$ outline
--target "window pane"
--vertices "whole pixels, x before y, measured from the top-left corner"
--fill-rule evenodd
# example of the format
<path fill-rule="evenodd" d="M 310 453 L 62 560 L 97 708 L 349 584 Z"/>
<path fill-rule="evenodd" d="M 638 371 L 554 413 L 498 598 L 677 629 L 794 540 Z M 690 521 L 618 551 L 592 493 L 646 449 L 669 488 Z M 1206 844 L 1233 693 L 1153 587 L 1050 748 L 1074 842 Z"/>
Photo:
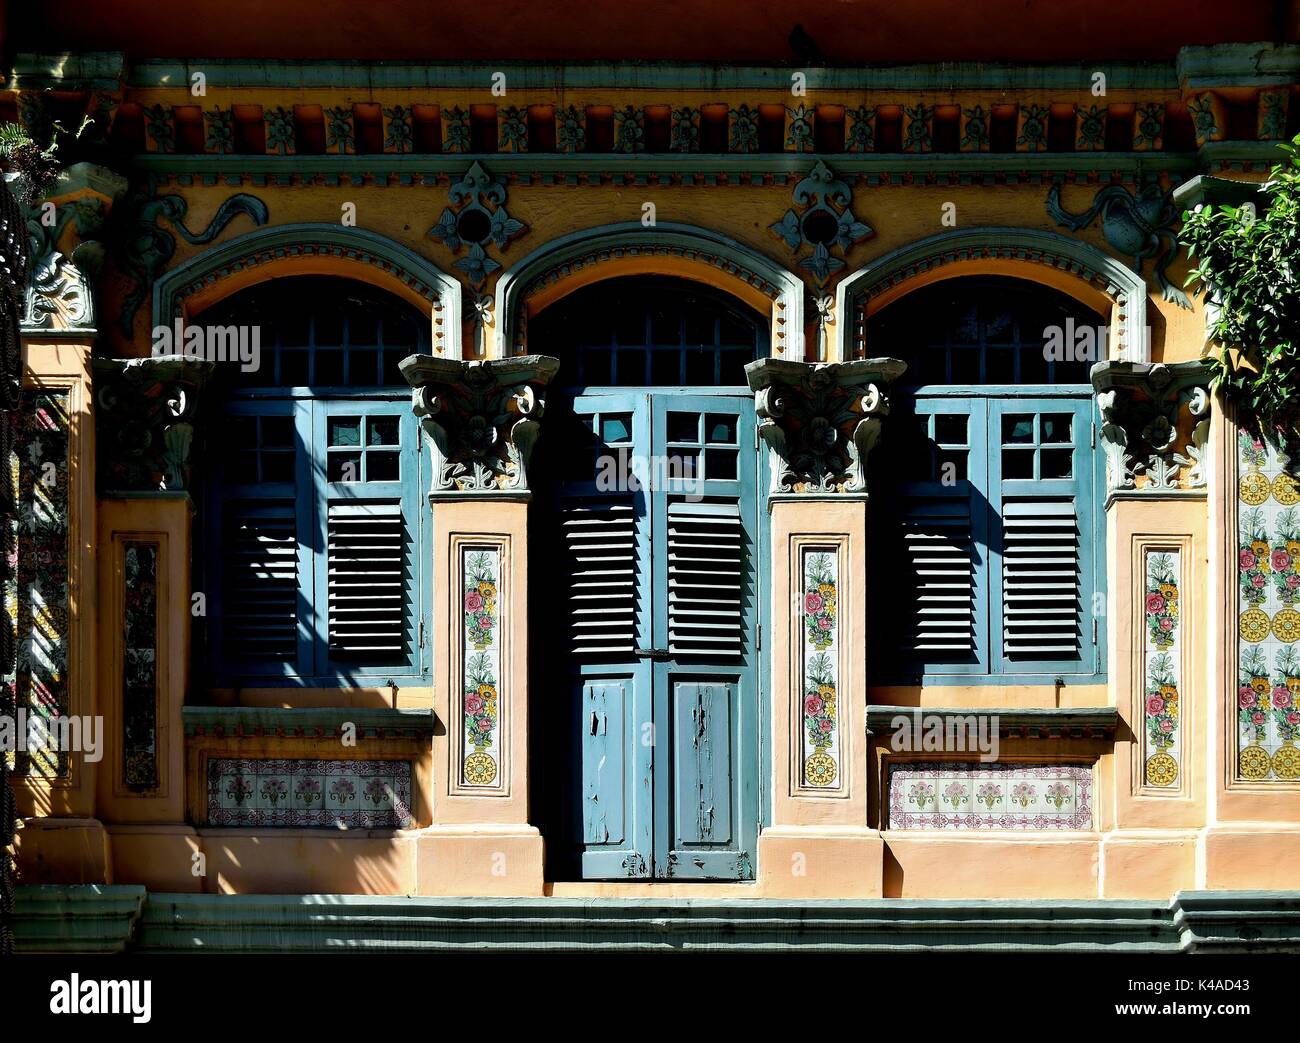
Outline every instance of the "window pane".
<path fill-rule="evenodd" d="M 275 447 L 293 447 L 295 443 L 294 422 L 292 417 L 284 416 L 263 416 L 261 420 L 261 439 L 260 443 L 264 448 Z"/>
<path fill-rule="evenodd" d="M 935 419 L 935 441 L 942 445 L 967 445 L 968 416 L 960 414 L 936 414 Z"/>
<path fill-rule="evenodd" d="M 361 460 L 361 454 L 357 452 L 341 452 L 331 451 L 328 455 L 328 481 L 333 482 L 358 482 L 362 481 Z"/>
<path fill-rule="evenodd" d="M 266 451 L 262 455 L 262 480 L 266 482 L 294 482 L 295 456 L 293 450 Z"/>
<path fill-rule="evenodd" d="M 1002 451 L 1002 478 L 1016 480 L 1033 478 L 1034 453 L 1033 449 L 1023 450 L 1014 450 L 1008 449 Z"/>
<path fill-rule="evenodd" d="M 601 417 L 601 436 L 603 441 L 608 444 L 626 443 L 631 441 L 632 414 L 608 414 Z"/>
<path fill-rule="evenodd" d="M 1002 441 L 1003 445 L 1018 444 L 1032 444 L 1034 440 L 1034 419 L 1032 414 L 1009 414 L 1002 417 Z"/>
<path fill-rule="evenodd" d="M 709 480 L 736 480 L 738 472 L 738 450 L 709 448 L 706 452 L 706 465 L 705 478 Z"/>
<path fill-rule="evenodd" d="M 691 442 L 698 443 L 700 439 L 699 427 L 700 417 L 699 413 L 689 412 L 669 411 L 667 415 L 667 437 L 669 442 Z"/>
<path fill-rule="evenodd" d="M 394 446 L 399 444 L 399 419 L 395 417 L 370 417 L 367 422 L 368 429 L 367 444 L 372 446 L 377 445 L 383 445 Z"/>
<path fill-rule="evenodd" d="M 1068 478 L 1072 476 L 1073 449 L 1044 449 L 1041 453 L 1040 467 L 1042 479 L 1057 478 Z"/>
<path fill-rule="evenodd" d="M 967 469 L 967 461 L 968 455 L 965 451 L 939 450 L 937 456 L 936 479 L 945 484 L 966 480 L 968 476 Z"/>
<path fill-rule="evenodd" d="M 361 423 L 360 418 L 352 417 L 335 417 L 328 420 L 328 441 L 330 446 L 361 446 Z"/>
<path fill-rule="evenodd" d="M 706 439 L 709 443 L 718 444 L 736 444 L 736 418 L 732 416 L 711 414 L 706 417 Z"/>
<path fill-rule="evenodd" d="M 1072 434 L 1073 418 L 1072 414 L 1046 414 L 1041 417 L 1042 431 L 1042 443 L 1070 443 L 1074 440 Z"/>
<path fill-rule="evenodd" d="M 386 451 L 371 451 L 366 453 L 366 480 L 370 482 L 392 482 L 400 480 L 400 461 L 398 452 Z"/>
<path fill-rule="evenodd" d="M 341 386 L 345 383 L 343 369 L 343 353 L 339 350 L 317 350 L 315 357 L 315 370 L 313 382 L 314 386 Z"/>

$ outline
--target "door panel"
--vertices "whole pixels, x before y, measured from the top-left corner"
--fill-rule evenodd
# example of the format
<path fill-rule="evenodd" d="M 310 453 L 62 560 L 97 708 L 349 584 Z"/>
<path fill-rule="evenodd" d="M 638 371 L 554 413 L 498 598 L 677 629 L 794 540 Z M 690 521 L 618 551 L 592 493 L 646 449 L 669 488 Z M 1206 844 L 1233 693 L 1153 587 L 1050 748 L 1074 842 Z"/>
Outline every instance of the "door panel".
<path fill-rule="evenodd" d="M 557 483 L 553 512 L 568 632 L 555 673 L 566 677 L 571 700 L 560 749 L 578 776 L 569 788 L 557 846 L 584 879 L 655 878 L 750 879 L 758 816 L 757 582 L 754 567 L 757 538 L 757 454 L 753 444 L 753 400 L 747 395 L 619 394 L 583 396 L 573 401 L 564 453 L 566 473 Z"/>

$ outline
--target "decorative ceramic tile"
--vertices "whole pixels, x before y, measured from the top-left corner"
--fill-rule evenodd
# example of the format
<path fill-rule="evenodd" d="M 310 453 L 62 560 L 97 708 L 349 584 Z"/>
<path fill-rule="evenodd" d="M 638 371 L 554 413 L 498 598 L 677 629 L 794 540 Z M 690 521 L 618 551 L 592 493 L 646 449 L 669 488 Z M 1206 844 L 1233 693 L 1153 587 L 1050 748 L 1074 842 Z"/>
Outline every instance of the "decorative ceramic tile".
<path fill-rule="evenodd" d="M 463 692 L 462 713 L 465 736 L 461 774 L 463 783 L 472 786 L 500 785 L 500 655 L 498 598 L 499 554 L 498 549 L 468 548 L 462 551 L 463 605 Z"/>
<path fill-rule="evenodd" d="M 156 541 L 130 541 L 123 544 L 124 564 L 123 726 L 123 768 L 125 785 L 131 790 L 149 790 L 157 787 L 157 573 L 159 545 Z"/>
<path fill-rule="evenodd" d="M 837 684 L 838 626 L 838 553 L 833 550 L 805 549 L 802 553 L 803 694 L 802 709 L 803 782 L 807 786 L 822 788 L 835 787 L 839 771 L 839 706 Z"/>
<path fill-rule="evenodd" d="M 48 736 L 50 719 L 70 712 L 67 676 L 69 553 L 69 397 L 66 391 L 27 391 L 23 392 L 23 409 L 15 413 L 10 470 L 18 512 L 6 546 L 9 556 L 4 587 L 7 620 L 16 620 L 16 673 L 2 679 L 13 695 L 13 706 L 26 709 L 31 719 L 43 723 Z M 68 774 L 68 754 L 40 748 L 12 755 L 16 773 L 49 778 Z"/>
<path fill-rule="evenodd" d="M 212 826 L 315 827 L 358 829 L 406 828 L 411 822 L 411 762 L 386 760 L 227 759 L 211 759 L 208 768 L 208 824 Z"/>
<path fill-rule="evenodd" d="M 1092 828 L 1092 767 L 1085 765 L 1038 765 L 947 763 L 914 763 L 893 765 L 889 772 L 889 828 L 923 830 L 1086 830 Z"/>
<path fill-rule="evenodd" d="M 1182 752 L 1179 677 L 1181 650 L 1179 635 L 1180 592 L 1179 588 L 1180 552 L 1176 550 L 1148 550 L 1145 555 L 1144 642 L 1144 762 L 1143 778 L 1145 786 L 1177 789 Z"/>
<path fill-rule="evenodd" d="M 1300 485 L 1290 472 L 1294 469 L 1281 447 L 1244 430 L 1238 433 L 1238 564 L 1239 624 L 1237 709 L 1238 723 L 1238 777 L 1252 781 L 1292 781 L 1300 779 L 1300 707 L 1300 610 Z"/>

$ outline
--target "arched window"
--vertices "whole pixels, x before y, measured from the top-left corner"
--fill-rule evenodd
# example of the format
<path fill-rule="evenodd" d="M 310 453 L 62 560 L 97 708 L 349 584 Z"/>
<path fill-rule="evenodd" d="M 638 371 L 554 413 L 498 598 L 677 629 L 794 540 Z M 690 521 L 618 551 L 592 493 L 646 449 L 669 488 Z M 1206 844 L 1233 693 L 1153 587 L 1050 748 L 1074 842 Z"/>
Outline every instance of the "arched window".
<path fill-rule="evenodd" d="M 558 388 L 637 387 L 746 387 L 744 365 L 767 353 L 767 323 L 733 298 L 703 286 L 667 278 L 627 277 L 602 282 L 579 290 L 542 312 L 531 324 L 529 342 L 561 357 L 562 367 L 553 384 Z"/>
<path fill-rule="evenodd" d="M 409 680 L 426 672 L 424 606 L 418 577 L 427 533 L 418 431 L 397 362 L 413 353 L 428 351 L 428 320 L 401 299 L 362 283 L 332 277 L 304 276 L 277 279 L 242 290 L 190 320 L 190 324 L 256 339 L 253 368 L 219 360 L 210 396 L 219 415 L 207 425 L 204 586 L 210 593 L 210 660 L 216 684 L 283 682 L 312 685 Z"/>
<path fill-rule="evenodd" d="M 969 682 L 1015 675 L 1018 682 L 1095 678 L 1102 668 L 1100 615 L 1094 605 L 1104 574 L 1100 497 L 1102 463 L 1096 442 L 1089 368 L 1104 355 L 1105 319 L 1057 291 L 1002 277 L 948 280 L 916 291 L 873 316 L 867 330 L 871 354 L 904 358 L 910 367 L 896 391 L 873 485 L 873 590 L 878 592 L 871 671 L 882 683 Z"/>

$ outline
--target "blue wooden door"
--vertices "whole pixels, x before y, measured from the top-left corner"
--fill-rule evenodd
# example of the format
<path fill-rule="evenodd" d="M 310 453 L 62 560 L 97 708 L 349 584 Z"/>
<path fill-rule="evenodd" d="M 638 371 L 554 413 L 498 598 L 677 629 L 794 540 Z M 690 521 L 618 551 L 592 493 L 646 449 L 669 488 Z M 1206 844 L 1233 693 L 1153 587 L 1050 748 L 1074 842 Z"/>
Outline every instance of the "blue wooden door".
<path fill-rule="evenodd" d="M 756 455 L 752 398 L 746 395 L 680 395 L 637 392 L 582 396 L 573 402 L 573 430 L 552 509 L 563 553 L 564 595 L 568 619 L 566 731 L 556 745 L 576 775 L 562 799 L 558 858 L 584 879 L 752 879 L 758 812 L 758 636 Z"/>

